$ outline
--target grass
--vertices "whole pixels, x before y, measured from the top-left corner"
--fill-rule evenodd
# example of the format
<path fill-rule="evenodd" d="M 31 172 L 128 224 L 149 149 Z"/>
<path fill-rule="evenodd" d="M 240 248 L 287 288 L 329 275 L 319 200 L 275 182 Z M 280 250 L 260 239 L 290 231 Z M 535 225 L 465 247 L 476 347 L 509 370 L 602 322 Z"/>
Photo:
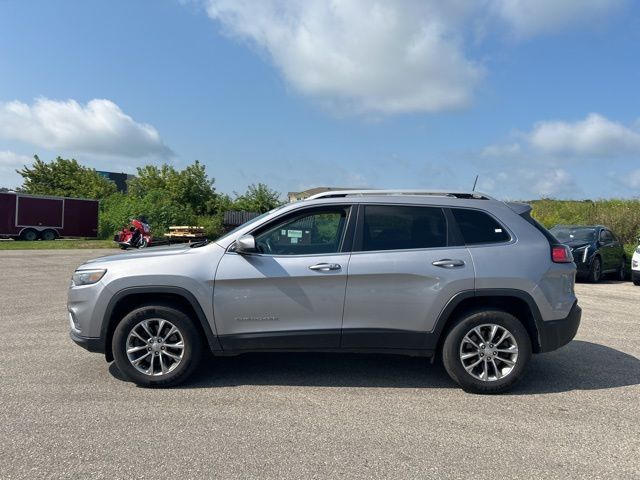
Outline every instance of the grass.
<path fill-rule="evenodd" d="M 0 250 L 30 250 L 59 249 L 102 249 L 117 248 L 117 244 L 112 240 L 86 239 L 59 239 L 61 240 L 43 241 L 45 240 L 29 241 L 24 241 L 4 240 L 0 241 Z"/>

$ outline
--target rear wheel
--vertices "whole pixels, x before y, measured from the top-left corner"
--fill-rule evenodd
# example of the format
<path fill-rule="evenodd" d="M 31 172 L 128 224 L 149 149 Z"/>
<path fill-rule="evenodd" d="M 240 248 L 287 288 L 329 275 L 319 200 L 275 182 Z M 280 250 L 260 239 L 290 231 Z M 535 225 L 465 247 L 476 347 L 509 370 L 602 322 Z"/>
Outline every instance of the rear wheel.
<path fill-rule="evenodd" d="M 600 281 L 602 274 L 602 263 L 600 257 L 596 256 L 593 260 L 587 277 L 587 280 L 592 283 L 596 283 Z"/>
<path fill-rule="evenodd" d="M 443 345 L 443 363 L 450 377 L 469 393 L 491 394 L 502 393 L 510 388 L 520 379 L 531 356 L 531 341 L 526 330 L 520 321 L 511 314 L 497 310 L 473 312 L 467 315 L 448 333 Z"/>
<path fill-rule="evenodd" d="M 54 230 L 49 229 L 45 230 L 41 233 L 41 239 L 49 241 L 54 240 L 57 238 L 57 234 Z"/>
<path fill-rule="evenodd" d="M 20 239 L 26 241 L 34 241 L 38 239 L 38 232 L 35 230 L 30 228 L 22 231 L 20 235 Z"/>
<path fill-rule="evenodd" d="M 117 366 L 124 376 L 138 385 L 148 387 L 168 387 L 177 385 L 187 379 L 197 366 L 201 355 L 202 341 L 197 329 L 187 315 L 170 305 L 147 305 L 134 310 L 125 317 L 116 328 L 112 343 L 113 355 Z"/>
<path fill-rule="evenodd" d="M 624 257 L 621 259 L 621 263 L 617 273 L 619 280 L 624 281 L 626 278 L 626 260 Z"/>

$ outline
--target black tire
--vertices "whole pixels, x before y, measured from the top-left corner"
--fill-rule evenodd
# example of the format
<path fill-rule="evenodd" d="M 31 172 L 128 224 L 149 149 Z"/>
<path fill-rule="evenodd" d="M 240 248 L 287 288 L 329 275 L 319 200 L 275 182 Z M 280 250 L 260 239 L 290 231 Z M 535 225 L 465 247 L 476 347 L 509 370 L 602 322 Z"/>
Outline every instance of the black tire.
<path fill-rule="evenodd" d="M 41 236 L 40 234 L 42 240 L 51 241 L 56 239 L 57 238 L 57 234 L 54 230 L 48 229 L 41 232 Z"/>
<path fill-rule="evenodd" d="M 636 274 L 632 273 L 632 280 L 634 285 L 639 286 L 640 286 L 640 274 Z"/>
<path fill-rule="evenodd" d="M 602 262 L 599 256 L 596 256 L 593 260 L 590 267 L 589 272 L 587 276 L 587 281 L 591 283 L 597 283 L 601 280 L 602 276 Z"/>
<path fill-rule="evenodd" d="M 455 326 L 448 332 L 443 345 L 442 354 L 443 363 L 449 376 L 467 392 L 481 394 L 498 394 L 507 391 L 521 378 L 530 359 L 532 350 L 530 337 L 526 329 L 518 319 L 509 313 L 498 310 L 484 310 L 469 313 L 459 320 Z M 478 379 L 466 370 L 460 356 L 461 347 L 465 336 L 474 328 L 487 324 L 497 325 L 509 331 L 515 340 L 518 351 L 514 366 L 510 372 L 501 378 L 489 381 Z"/>
<path fill-rule="evenodd" d="M 24 230 L 20 233 L 20 239 L 26 241 L 34 241 L 38 239 L 38 232 L 33 229 L 29 228 Z"/>
<path fill-rule="evenodd" d="M 624 256 L 621 260 L 621 263 L 617 273 L 617 276 L 620 281 L 622 281 L 626 280 L 626 259 Z"/>
<path fill-rule="evenodd" d="M 198 366 L 202 352 L 202 337 L 190 318 L 183 312 L 170 305 L 146 305 L 138 308 L 126 315 L 116 327 L 112 341 L 112 349 L 115 362 L 119 370 L 125 377 L 139 386 L 148 387 L 171 387 L 179 384 L 188 378 Z M 127 356 L 127 339 L 132 329 L 142 321 L 160 319 L 169 321 L 178 329 L 184 344 L 184 351 L 182 359 L 175 369 L 165 374 L 157 376 L 152 376 L 141 372 L 134 367 Z"/>

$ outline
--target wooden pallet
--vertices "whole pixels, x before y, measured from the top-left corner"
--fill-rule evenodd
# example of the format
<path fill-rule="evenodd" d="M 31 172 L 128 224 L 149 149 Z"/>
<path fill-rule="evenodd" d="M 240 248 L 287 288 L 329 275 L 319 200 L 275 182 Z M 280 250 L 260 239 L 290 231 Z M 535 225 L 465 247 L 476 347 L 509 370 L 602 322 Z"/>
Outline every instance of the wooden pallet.
<path fill-rule="evenodd" d="M 171 238 L 194 239 L 199 239 L 205 237 L 204 227 L 192 226 L 169 226 L 169 232 L 164 236 Z"/>

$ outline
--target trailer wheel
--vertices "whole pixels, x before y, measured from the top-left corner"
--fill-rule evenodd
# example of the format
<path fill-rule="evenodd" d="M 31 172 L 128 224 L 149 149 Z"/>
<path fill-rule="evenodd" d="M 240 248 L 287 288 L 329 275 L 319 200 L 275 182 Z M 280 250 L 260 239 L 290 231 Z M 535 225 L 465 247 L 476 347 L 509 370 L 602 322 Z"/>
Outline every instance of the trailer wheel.
<path fill-rule="evenodd" d="M 49 229 L 45 230 L 41 233 L 41 239 L 49 241 L 54 240 L 57 238 L 57 234 L 54 230 Z"/>
<path fill-rule="evenodd" d="M 26 229 L 22 231 L 20 235 L 20 239 L 26 241 L 34 241 L 38 239 L 38 233 L 36 230 L 32 229 Z"/>

